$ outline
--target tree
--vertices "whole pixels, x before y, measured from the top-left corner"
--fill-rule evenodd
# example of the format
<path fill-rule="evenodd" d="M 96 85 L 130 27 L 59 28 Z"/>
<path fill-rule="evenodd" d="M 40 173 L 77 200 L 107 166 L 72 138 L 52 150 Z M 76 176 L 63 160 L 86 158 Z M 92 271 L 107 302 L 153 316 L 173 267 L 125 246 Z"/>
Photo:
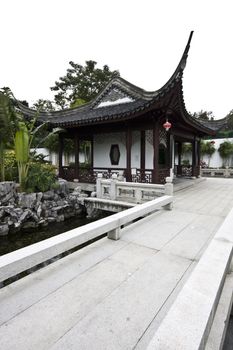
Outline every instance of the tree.
<path fill-rule="evenodd" d="M 208 159 L 208 168 L 210 164 L 211 155 L 212 156 L 215 151 L 214 141 L 206 141 L 208 142 L 201 141 L 201 143 L 200 150 L 202 155 L 207 155 Z"/>
<path fill-rule="evenodd" d="M 49 100 L 44 99 L 40 99 L 38 100 L 33 104 L 32 108 L 37 110 L 44 111 L 54 111 L 55 109 L 54 102 Z"/>
<path fill-rule="evenodd" d="M 233 130 L 233 108 L 227 115 L 226 117 L 227 121 L 227 128 L 231 130 Z"/>
<path fill-rule="evenodd" d="M 1 181 L 5 181 L 5 170 L 4 166 L 5 150 L 13 143 L 14 135 L 18 125 L 18 117 L 13 105 L 12 100 L 12 96 L 10 91 L 7 87 L 0 90 L 0 161 L 1 175 L 0 177 Z"/>
<path fill-rule="evenodd" d="M 78 100 L 79 101 L 88 102 L 93 99 L 108 82 L 114 77 L 120 75 L 118 71 L 110 71 L 108 65 L 104 65 L 102 69 L 96 67 L 97 62 L 90 60 L 85 62 L 85 66 L 77 64 L 72 61 L 69 62 L 71 68 L 68 68 L 65 76 L 59 78 L 59 81 L 56 81 L 54 86 L 50 89 L 56 92 L 54 98 L 56 103 L 59 107 L 63 109 L 72 105 Z"/>
<path fill-rule="evenodd" d="M 211 111 L 206 111 L 200 110 L 202 111 L 196 112 L 193 113 L 193 117 L 194 117 L 201 120 L 214 120 L 213 112 Z"/>
<path fill-rule="evenodd" d="M 224 142 L 220 144 L 218 151 L 219 152 L 221 157 L 223 160 L 223 164 L 224 166 L 229 165 L 230 156 L 232 156 L 233 154 L 233 145 L 232 143 L 228 141 L 224 141 Z"/>

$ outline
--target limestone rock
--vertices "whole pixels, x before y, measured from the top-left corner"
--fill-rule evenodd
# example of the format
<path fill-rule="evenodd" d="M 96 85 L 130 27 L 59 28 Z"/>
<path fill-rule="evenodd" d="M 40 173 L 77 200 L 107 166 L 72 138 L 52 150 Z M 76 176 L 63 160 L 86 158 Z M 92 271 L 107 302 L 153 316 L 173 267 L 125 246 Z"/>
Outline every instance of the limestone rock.
<path fill-rule="evenodd" d="M 18 198 L 18 203 L 19 207 L 23 208 L 27 208 L 32 209 L 35 207 L 37 200 L 37 194 L 35 193 L 25 194 L 27 193 L 19 193 Z"/>
<path fill-rule="evenodd" d="M 4 236 L 8 234 L 9 230 L 8 224 L 2 224 L 4 225 L 0 225 L 0 236 Z"/>

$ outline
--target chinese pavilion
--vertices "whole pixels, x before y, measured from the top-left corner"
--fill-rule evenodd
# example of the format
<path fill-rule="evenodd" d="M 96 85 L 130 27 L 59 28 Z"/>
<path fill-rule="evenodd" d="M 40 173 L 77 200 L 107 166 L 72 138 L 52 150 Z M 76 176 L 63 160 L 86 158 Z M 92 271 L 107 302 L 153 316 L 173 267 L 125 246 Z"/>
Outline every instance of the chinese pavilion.
<path fill-rule="evenodd" d="M 40 113 L 40 119 L 48 121 L 51 127 L 61 127 L 66 131 L 59 134 L 59 176 L 71 181 L 77 179 L 81 182 L 95 182 L 98 173 L 101 172 L 106 179 L 113 173 L 123 172 L 127 181 L 154 183 L 164 183 L 166 177 L 174 174 L 178 176 L 186 175 L 198 177 L 200 166 L 200 141 L 203 136 L 216 134 L 207 123 L 204 124 L 189 114 L 186 110 L 183 97 L 182 82 L 183 73 L 187 59 L 193 32 L 191 32 L 182 57 L 174 73 L 166 83 L 158 90 L 150 92 L 144 90 L 119 77 L 112 79 L 93 101 L 81 106 L 71 109 Z M 72 139 L 74 144 L 74 163 L 67 166 L 64 165 L 64 145 L 67 139 Z M 187 142 L 192 144 L 192 160 L 189 167 L 181 165 L 182 144 Z M 83 150 L 84 143 L 89 149 L 88 156 L 85 164 L 80 162 L 80 146 Z M 22 106 L 23 114 L 34 115 L 34 111 Z"/>

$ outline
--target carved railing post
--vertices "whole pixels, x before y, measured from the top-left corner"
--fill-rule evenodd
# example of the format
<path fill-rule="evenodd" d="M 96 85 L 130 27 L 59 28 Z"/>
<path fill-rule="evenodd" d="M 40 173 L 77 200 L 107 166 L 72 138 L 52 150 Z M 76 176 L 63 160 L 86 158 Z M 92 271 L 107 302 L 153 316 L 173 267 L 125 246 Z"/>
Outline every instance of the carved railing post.
<path fill-rule="evenodd" d="M 173 188 L 172 177 L 166 177 L 165 190 L 165 195 L 173 196 Z M 168 210 L 172 210 L 173 206 L 173 202 L 172 202 L 165 206 L 165 208 Z"/>
<path fill-rule="evenodd" d="M 113 173 L 111 177 L 110 190 L 110 199 L 112 200 L 116 200 L 117 192 L 117 188 L 116 184 L 117 180 L 117 174 Z"/>
<path fill-rule="evenodd" d="M 97 175 L 96 186 L 96 192 L 97 198 L 101 198 L 102 196 L 102 186 L 101 182 L 102 178 L 102 173 L 98 173 Z"/>

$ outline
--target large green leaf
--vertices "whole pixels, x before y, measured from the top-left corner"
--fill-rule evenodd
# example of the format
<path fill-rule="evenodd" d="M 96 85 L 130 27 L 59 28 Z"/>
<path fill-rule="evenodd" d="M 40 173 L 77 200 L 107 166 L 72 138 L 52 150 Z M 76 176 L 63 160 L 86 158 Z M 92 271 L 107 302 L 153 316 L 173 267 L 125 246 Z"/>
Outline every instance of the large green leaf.
<path fill-rule="evenodd" d="M 23 122 L 20 122 L 19 125 L 19 129 L 20 130 L 16 131 L 15 138 L 15 154 L 17 162 L 27 163 L 29 159 L 29 135 L 28 130 L 26 126 Z"/>

